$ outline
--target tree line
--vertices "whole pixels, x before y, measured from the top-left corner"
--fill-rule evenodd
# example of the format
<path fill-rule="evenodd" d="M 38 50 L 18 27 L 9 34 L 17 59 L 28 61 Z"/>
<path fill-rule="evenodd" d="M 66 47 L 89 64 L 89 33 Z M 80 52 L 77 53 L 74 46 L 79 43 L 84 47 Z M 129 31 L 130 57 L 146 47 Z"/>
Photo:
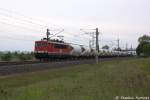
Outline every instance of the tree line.
<path fill-rule="evenodd" d="M 34 53 L 32 52 L 22 52 L 18 51 L 12 52 L 9 51 L 5 52 L 0 52 L 0 60 L 3 61 L 22 61 L 33 60 L 34 58 Z"/>

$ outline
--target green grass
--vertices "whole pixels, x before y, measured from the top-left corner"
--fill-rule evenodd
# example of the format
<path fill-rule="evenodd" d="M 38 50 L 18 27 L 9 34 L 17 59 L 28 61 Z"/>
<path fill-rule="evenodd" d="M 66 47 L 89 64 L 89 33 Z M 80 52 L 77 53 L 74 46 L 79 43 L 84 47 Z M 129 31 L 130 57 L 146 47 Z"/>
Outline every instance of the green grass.
<path fill-rule="evenodd" d="M 84 65 L 77 66 L 73 67 L 69 67 L 57 69 L 51 69 L 46 71 L 42 71 L 30 73 L 14 75 L 10 76 L 0 76 L 0 100 L 114 100 L 115 96 L 150 96 L 150 58 L 135 58 L 137 59 L 120 60 L 104 61 L 98 64 Z"/>

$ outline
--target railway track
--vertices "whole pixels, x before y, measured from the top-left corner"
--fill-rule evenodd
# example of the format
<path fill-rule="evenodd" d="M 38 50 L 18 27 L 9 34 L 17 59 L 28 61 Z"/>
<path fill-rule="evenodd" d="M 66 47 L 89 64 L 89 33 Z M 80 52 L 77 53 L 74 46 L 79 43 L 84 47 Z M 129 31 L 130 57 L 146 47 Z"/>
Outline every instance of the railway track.
<path fill-rule="evenodd" d="M 16 65 L 29 64 L 40 63 L 40 61 L 15 61 L 11 62 L 3 61 L 5 62 L 0 62 L 0 66 L 7 66 Z"/>
<path fill-rule="evenodd" d="M 53 63 L 54 62 L 58 62 L 71 61 L 75 61 L 80 60 L 80 61 L 84 59 L 75 59 L 77 60 L 73 59 L 55 59 L 55 60 L 41 61 L 37 60 L 33 61 L 10 61 L 12 62 L 8 61 L 2 61 L 0 62 L 0 66 L 7 66 L 18 65 L 31 64 L 45 63 L 52 62 Z M 113 57 L 107 56 L 109 57 L 100 57 L 100 59 L 105 59 L 108 58 L 106 59 L 111 58 L 115 58 L 117 57 Z M 96 59 L 94 58 L 89 58 L 92 59 Z M 86 58 L 85 60 L 87 60 Z M 121 58 L 122 58 L 122 57 L 121 56 Z"/>
<path fill-rule="evenodd" d="M 88 63 L 86 64 L 90 64 L 94 63 L 94 60 L 75 60 L 73 61 L 63 61 L 57 62 L 59 61 L 51 62 L 43 62 L 39 63 L 41 62 L 34 63 L 36 62 L 32 63 L 23 63 L 25 64 L 21 63 L 12 63 L 15 65 L 9 65 L 11 64 L 5 65 L 0 66 L 0 75 L 7 75 L 21 73 L 31 72 L 35 71 L 44 70 L 52 68 L 59 68 L 72 66 L 75 65 L 84 64 Z"/>
<path fill-rule="evenodd" d="M 46 63 L 52 63 L 61 62 L 74 61 L 78 61 L 76 60 L 66 60 L 68 61 L 62 60 L 56 60 L 54 61 L 29 61 L 15 62 L 0 62 L 0 67 L 3 66 L 8 66 L 21 65 L 26 65 L 33 64 Z"/>
<path fill-rule="evenodd" d="M 70 67 L 75 65 L 86 64 L 91 64 L 95 63 L 95 60 L 93 59 L 89 59 L 87 60 L 74 60 L 62 61 L 46 62 L 35 61 L 31 62 L 33 61 L 25 62 L 9 62 L 1 63 L 0 66 L 0 76 L 5 75 L 15 74 L 20 73 L 32 72 L 37 71 L 44 70 L 52 68 L 57 68 Z M 129 59 L 128 57 L 124 58 L 104 58 L 100 60 L 102 61 L 109 61 L 113 59 L 117 59 L 121 60 L 122 59 L 126 59 L 126 58 Z"/>

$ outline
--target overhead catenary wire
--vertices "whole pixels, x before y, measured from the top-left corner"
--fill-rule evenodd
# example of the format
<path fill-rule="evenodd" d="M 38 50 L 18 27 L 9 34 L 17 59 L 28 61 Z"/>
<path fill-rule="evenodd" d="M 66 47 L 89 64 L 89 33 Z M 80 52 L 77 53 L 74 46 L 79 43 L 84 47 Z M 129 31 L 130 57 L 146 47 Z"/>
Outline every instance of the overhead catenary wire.
<path fill-rule="evenodd" d="M 10 14 L 11 13 L 15 14 L 13 13 L 18 14 L 18 13 L 14 12 L 4 9 L 0 8 L 0 10 L 2 10 L 10 13 L 8 14 L 2 13 L 0 11 L 0 15 L 5 16 L 5 17 L 6 18 L 6 17 L 10 19 L 9 20 L 13 19 L 15 20 L 15 26 L 14 24 L 10 24 L 10 22 L 2 22 L 4 21 L 9 21 L 8 20 L 9 19 L 4 19 L 4 18 L 1 20 L 4 20 L 2 21 L 1 21 L 0 21 L 2 24 L 6 24 L 14 27 L 18 27 L 22 29 L 26 29 L 24 30 L 28 29 L 26 30 L 31 30 L 35 32 L 41 32 L 43 31 L 37 29 L 39 29 L 43 28 L 41 29 L 46 28 L 44 30 L 48 28 L 48 26 L 41 24 L 40 24 L 33 22 L 33 18 L 31 18 L 19 13 L 20 14 L 19 15 L 27 17 L 29 19 L 25 19 L 19 18 L 18 20 L 18 18 L 11 15 Z M 33 28 L 34 26 L 34 30 L 32 27 L 31 29 L 31 24 Z M 36 25 L 36 29 L 35 30 L 35 25 Z M 26 26 L 24 25 L 28 25 L 28 27 Z M 42 28 L 37 28 L 40 27 Z M 17 22 L 17 26 L 16 24 Z M 18 24 L 19 22 L 19 26 Z M 30 28 L 28 28 L 29 26 Z M 52 29 L 51 31 L 53 31 Z"/>
<path fill-rule="evenodd" d="M 65 29 L 61 30 L 55 34 L 50 37 L 50 38 L 54 37 L 60 33 L 64 31 L 64 30 Z"/>
<path fill-rule="evenodd" d="M 80 41 L 83 41 L 84 42 L 87 41 L 87 38 L 85 39 L 85 37 L 79 37 L 79 36 L 74 35 L 69 32 L 70 34 L 67 34 L 66 37 L 72 38 L 73 40 L 78 40 L 80 42 Z M 68 32 L 67 32 L 68 33 Z M 71 34 L 71 35 L 70 34 Z M 89 39 L 89 38 L 88 39 Z"/>
<path fill-rule="evenodd" d="M 22 34 L 24 35 L 17 34 L 13 32 L 8 32 L 0 29 L 0 33 L 6 33 L 3 35 L 0 34 L 0 36 L 9 36 L 16 37 L 29 38 L 27 37 L 34 38 L 32 37 L 36 38 L 37 37 L 41 37 L 43 35 L 36 36 L 38 35 L 30 34 Z"/>
<path fill-rule="evenodd" d="M 40 19 L 35 18 L 37 19 L 31 17 L 18 12 L 14 11 L 8 9 L 0 8 L 1 11 L 8 12 L 8 13 L 17 15 L 27 18 L 28 22 L 32 23 L 33 25 L 33 23 L 37 25 L 49 27 L 49 26 L 41 24 L 42 21 L 43 23 L 44 21 Z M 62 29 L 63 29 L 59 24 L 59 26 L 52 23 L 53 22 L 47 21 L 48 23 L 54 26 L 56 26 Z M 41 23 L 39 23 L 35 22 L 33 21 L 37 21 Z"/>
<path fill-rule="evenodd" d="M 12 18 L 18 21 L 14 23 L 19 23 L 19 24 L 23 24 L 24 25 L 25 23 L 27 24 L 30 23 L 31 25 L 34 24 L 34 25 L 39 25 L 42 26 L 41 28 L 45 27 L 45 28 L 48 28 L 48 26 L 45 26 L 40 24 L 37 24 L 37 23 L 36 24 L 31 21 L 28 20 L 24 20 L 24 19 L 22 20 L 22 19 L 18 19 L 19 18 L 13 17 L 13 16 L 7 14 L 3 14 L 6 17 L 10 18 L 10 19 Z M 7 23 L 6 22 L 0 22 L 4 24 L 7 24 L 7 25 L 13 25 L 13 26 L 16 26 L 22 28 L 30 29 L 31 30 L 31 28 L 28 28 L 26 26 L 20 26 L 21 25 L 18 26 L 13 24 Z M 54 36 L 57 35 L 59 32 L 55 34 L 54 34 Z M 5 10 L 5 11 L 12 12 L 8 10 Z M 36 30 L 37 31 L 38 28 L 37 29 L 32 29 L 32 30 Z M 51 31 L 55 31 L 52 28 Z M 4 9 L 3 9 L 4 10 Z M 14 12 L 13 13 L 14 13 Z M 3 19 L 4 20 L 4 19 Z M 19 21 L 19 22 L 18 22 Z M 20 21 L 21 21 L 21 22 Z M 23 21 L 23 22 L 22 22 Z M 27 23 L 26 22 L 27 22 Z M 56 29 L 55 29 L 56 30 Z M 53 36 L 52 37 L 53 37 Z"/>
<path fill-rule="evenodd" d="M 3 36 L 2 38 L 14 40 L 16 39 L 17 40 L 26 40 L 24 39 L 20 39 L 16 38 L 18 39 L 6 36 Z M 81 40 L 77 40 L 73 37 L 72 37 L 74 42 L 75 40 L 76 42 L 79 41 L 77 42 L 81 41 L 85 42 L 86 41 L 79 39 Z M 11 25 L 13 24 L 4 23 L 10 25 Z M 19 27 L 24 28 L 24 27 L 19 26 Z M 13 25 L 13 26 L 17 26 L 15 25 Z M 69 38 L 71 38 L 70 36 Z M 28 41 L 27 39 L 26 41 Z M 82 43 L 81 45 L 83 45 Z M 33 40 L 32 39 L 32 41 L 33 41 Z"/>
<path fill-rule="evenodd" d="M 16 40 L 14 39 L 18 40 L 22 40 L 29 41 L 31 40 L 34 41 L 39 38 L 40 38 L 40 36 L 35 38 L 35 36 L 36 35 L 13 35 L 16 34 L 12 32 L 8 32 L 1 30 L 0 29 L 0 33 L 4 33 L 6 34 L 1 35 L 3 34 L 0 34 L 0 39 L 4 39 L 3 38 L 7 39 L 11 39 Z M 32 38 L 33 36 L 34 38 Z M 11 35 L 10 36 L 10 34 L 11 34 Z"/>
<path fill-rule="evenodd" d="M 36 32 L 42 32 L 38 30 L 38 31 L 37 30 L 38 29 L 32 29 L 31 27 L 29 28 L 25 26 L 21 26 L 22 24 L 27 23 L 25 24 L 30 24 L 31 26 L 35 25 L 42 28 L 42 27 L 46 27 L 44 28 L 49 27 L 40 23 L 34 22 L 35 19 L 33 18 L 22 14 L 11 10 L 0 8 L 1 11 L 7 12 L 7 14 L 5 13 L 0 13 L 1 15 L 11 19 L 17 20 L 16 23 L 20 23 L 21 25 L 16 25 L 15 23 L 15 25 L 11 23 L 11 24 L 7 22 L 1 22 L 2 24 L 6 24 L 14 27 L 18 27 L 24 29 L 31 30 L 35 32 L 36 31 Z M 73 35 L 73 37 L 79 37 L 80 38 L 79 41 L 83 41 L 86 42 L 83 40 L 87 40 L 85 38 L 87 37 L 83 37 L 83 38 L 79 36 L 79 34 L 76 35 Z M 23 18 L 19 18 L 19 19 L 14 16 L 11 15 L 18 15 L 23 17 Z M 58 34 L 54 34 L 54 36 L 52 37 L 54 37 Z M 24 17 L 26 19 L 23 19 Z M 40 21 L 38 20 L 37 20 L 38 22 Z M 41 20 L 40 22 L 42 22 Z M 55 24 L 54 26 L 56 26 Z M 60 27 L 59 25 L 58 27 Z"/>
<path fill-rule="evenodd" d="M 0 23 L 12 26 L 21 28 L 27 30 L 31 30 L 35 32 L 41 32 L 41 31 L 29 28 L 23 26 L 11 24 L 3 21 L 0 21 Z"/>
<path fill-rule="evenodd" d="M 41 24 L 39 24 L 32 22 L 34 20 L 33 18 L 27 16 L 17 12 L 10 10 L 2 8 L 0 8 L 0 10 L 5 11 L 11 13 L 17 14 L 28 18 L 29 19 L 31 19 L 30 20 L 26 20 L 23 19 L 22 21 L 26 21 L 32 24 L 39 25 L 45 27 L 49 27 Z M 11 17 L 16 19 L 18 20 L 20 20 L 10 15 L 7 15 L 7 17 Z M 75 35 L 79 37 L 79 34 Z M 31 20 L 32 20 L 32 21 L 29 21 Z M 59 27 L 60 27 L 60 26 L 59 25 Z M 62 27 L 61 26 L 61 28 L 62 28 Z M 94 30 L 94 29 L 93 28 L 93 30 Z M 84 35 L 84 34 L 83 33 L 83 35 Z M 84 38 L 85 38 L 85 37 L 84 36 Z"/>
<path fill-rule="evenodd" d="M 7 36 L 0 36 L 0 41 L 1 39 L 5 40 L 6 39 L 10 40 L 21 41 L 30 42 L 34 42 L 36 40 L 30 40 L 32 39 L 29 40 L 28 38 L 28 40 L 16 38 Z M 68 42 L 68 44 L 72 44 L 82 46 L 88 47 L 89 46 L 77 43 L 77 41 L 75 42 L 71 43 L 73 42 Z"/>
<path fill-rule="evenodd" d="M 85 39 L 90 39 L 87 37 L 82 37 L 79 35 L 86 35 L 84 34 L 76 34 L 69 32 L 65 30 L 66 33 L 70 33 L 66 35 L 68 35 L 72 34 L 70 35 L 77 38 L 78 37 L 83 39 L 87 38 Z"/>
<path fill-rule="evenodd" d="M 8 36 L 0 36 L 0 39 L 3 39 L 14 40 L 24 41 L 29 42 L 34 42 L 36 40 L 27 39 L 29 40 L 24 39 L 16 38 Z"/>
<path fill-rule="evenodd" d="M 2 23 L 12 24 L 13 23 L 13 25 L 16 24 L 18 25 L 19 24 L 19 28 L 21 26 L 27 29 L 28 28 L 28 29 L 32 29 L 33 30 L 43 29 L 44 27 L 39 27 L 37 26 L 36 27 L 33 24 L 30 24 L 30 23 L 29 24 L 24 22 L 24 21 L 21 21 L 18 19 L 16 18 L 14 19 L 12 17 L 5 17 L 4 15 L 3 17 L 0 17 L 1 20 L 0 20 Z M 0 14 L 1 15 L 1 14 Z M 5 21 L 5 22 L 4 21 Z M 32 26 L 32 27 L 31 27 Z M 30 27 L 30 28 L 29 27 Z M 46 29 L 46 28 L 45 29 Z"/>
<path fill-rule="evenodd" d="M 32 39 L 16 38 L 16 37 L 13 37 L 9 35 L 6 36 L 6 35 L 5 36 L 2 36 L 0 35 L 1 39 L 8 39 L 8 40 L 19 40 L 19 41 L 27 41 L 28 42 L 28 41 L 31 42 L 31 41 L 35 41 L 35 39 L 34 40 L 31 40 Z M 81 44 L 81 43 L 78 43 L 82 41 L 85 42 L 84 40 L 79 40 L 74 38 L 74 37 L 69 37 L 69 38 L 72 38 L 72 40 L 74 43 L 71 44 L 78 44 L 78 45 L 83 45 L 86 46 L 87 45 Z M 24 35 L 23 37 L 25 37 Z M 71 43 L 71 42 L 68 42 Z M 75 43 L 76 42 L 76 43 Z"/>
<path fill-rule="evenodd" d="M 28 22 L 32 24 L 34 24 L 45 27 L 49 27 L 45 25 L 41 25 L 40 23 L 40 25 L 36 23 L 33 22 L 34 19 L 32 18 L 17 12 L 10 10 L 2 8 L 0 8 L 0 10 L 11 13 L 23 16 L 29 19 L 30 20 L 26 20 L 22 19 L 24 20 L 16 18 L 11 15 L 8 15 L 4 14 L 8 17 L 9 17 L 13 18 L 17 20 Z M 30 21 L 31 20 L 33 21 Z M 60 27 L 60 26 L 59 25 L 59 27 Z"/>
<path fill-rule="evenodd" d="M 73 34 L 65 30 L 63 30 L 59 32 L 58 33 L 50 37 L 56 37 L 58 34 L 61 33 L 62 31 L 65 31 L 65 33 L 67 33 L 67 34 L 63 34 L 63 37 L 65 35 L 65 37 L 68 37 L 69 39 L 72 38 L 73 40 L 77 40 L 77 37 L 79 37 L 80 39 L 78 41 L 82 41 L 85 42 L 86 39 L 85 38 L 87 37 L 79 37 L 79 34 L 77 36 L 75 34 Z M 69 34 L 68 33 L 69 33 Z M 82 39 L 81 39 L 82 38 Z M 88 38 L 89 39 L 89 38 Z M 84 39 L 84 40 L 83 40 Z"/>
<path fill-rule="evenodd" d="M 21 17 L 18 18 L 11 15 L 0 12 L 0 15 L 3 16 L 4 16 L 8 18 L 14 19 L 18 21 L 24 22 L 25 25 L 25 23 L 28 24 L 39 26 L 42 28 L 47 28 L 49 26 L 39 24 L 31 21 L 29 20 L 19 18 Z"/>
<path fill-rule="evenodd" d="M 12 25 L 12 24 L 5 23 L 5 24 Z M 75 34 L 74 36 L 76 37 Z M 21 27 L 20 25 L 19 27 Z M 22 28 L 24 28 L 23 26 Z M 77 37 L 79 37 L 78 35 Z M 15 24 L 15 26 L 16 26 L 16 25 Z M 81 41 L 81 40 L 80 39 L 80 41 Z M 84 40 L 84 42 L 85 42 L 85 41 Z"/>

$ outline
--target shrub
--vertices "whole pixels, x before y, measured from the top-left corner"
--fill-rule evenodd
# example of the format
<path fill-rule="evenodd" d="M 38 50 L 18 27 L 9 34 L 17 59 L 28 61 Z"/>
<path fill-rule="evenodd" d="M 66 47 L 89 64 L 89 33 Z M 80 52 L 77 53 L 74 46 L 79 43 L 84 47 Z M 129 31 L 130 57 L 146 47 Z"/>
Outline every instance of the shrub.
<path fill-rule="evenodd" d="M 1 58 L 2 61 L 10 61 L 12 59 L 12 55 L 9 51 L 8 53 L 2 55 Z"/>
<path fill-rule="evenodd" d="M 22 54 L 18 54 L 18 56 L 17 56 L 19 60 L 23 61 L 27 60 L 31 60 L 33 57 L 34 56 L 30 53 L 24 54 L 26 53 L 20 53 Z"/>
<path fill-rule="evenodd" d="M 150 44 L 147 44 L 143 46 L 143 50 L 144 56 L 150 56 Z"/>

